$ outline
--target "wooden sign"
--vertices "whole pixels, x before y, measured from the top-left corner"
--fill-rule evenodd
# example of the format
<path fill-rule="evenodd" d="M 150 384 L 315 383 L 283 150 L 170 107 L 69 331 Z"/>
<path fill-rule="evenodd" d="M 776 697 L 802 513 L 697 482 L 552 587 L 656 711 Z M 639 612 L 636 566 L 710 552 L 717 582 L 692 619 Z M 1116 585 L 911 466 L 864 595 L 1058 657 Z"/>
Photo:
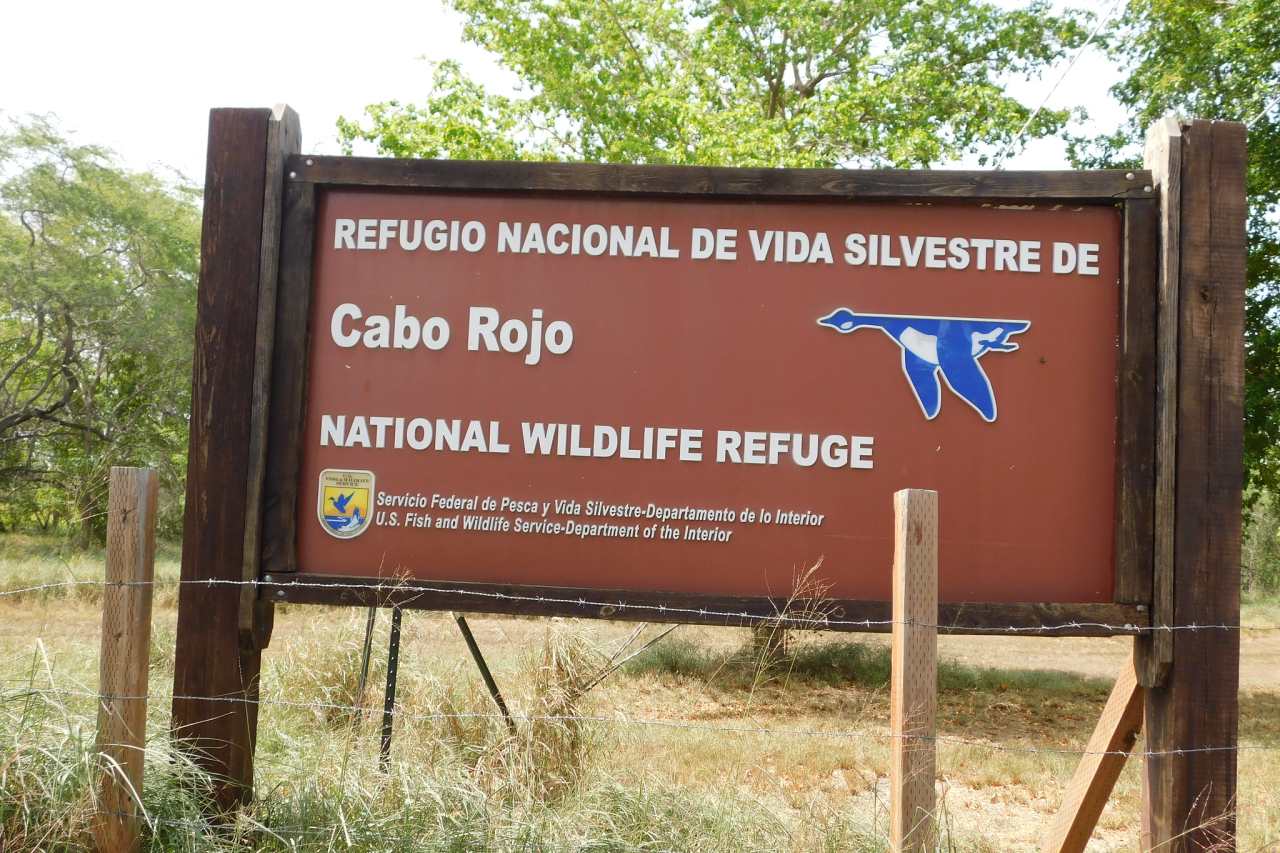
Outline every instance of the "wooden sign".
<path fill-rule="evenodd" d="M 1119 206 L 885 201 L 619 197 L 614 194 L 413 191 L 336 187 L 318 191 L 296 523 L 297 570 L 313 574 L 764 597 L 789 593 L 797 575 L 820 562 L 816 578 L 838 599 L 888 600 L 892 554 L 891 494 L 909 484 L 960 496 L 942 522 L 943 600 L 989 602 L 1111 602 L 1114 590 L 1115 486 L 1123 215 Z"/>
<path fill-rule="evenodd" d="M 1154 221 L 1148 172 L 962 173 L 703 169 L 294 157 L 285 164 L 273 345 L 265 405 L 260 541 L 246 542 L 246 576 L 290 579 L 276 601 L 396 601 L 406 606 L 648 618 L 645 603 L 715 622 L 776 612 L 805 571 L 849 624 L 887 619 L 892 528 L 889 495 L 908 486 L 965 496 L 943 520 L 940 600 L 956 630 L 1055 621 L 1064 633 L 1093 633 L 1093 623 L 1141 625 L 1151 593 L 1155 373 Z M 411 593 L 370 589 L 414 582 Z"/>
<path fill-rule="evenodd" d="M 742 625 L 778 617 L 799 575 L 815 565 L 828 629 L 889 630 L 893 492 L 911 487 L 940 493 L 938 631 L 1137 636 L 1135 678 L 1144 688 L 1152 844 L 1206 842 L 1234 798 L 1238 632 L 1165 630 L 1173 626 L 1238 625 L 1244 275 L 1244 127 L 1235 123 L 1165 120 L 1152 127 L 1145 169 L 1065 172 L 785 170 L 418 161 L 301 156 L 297 115 L 283 110 L 214 110 L 210 126 L 173 710 L 173 732 L 215 776 L 218 805 L 228 807 L 250 795 L 260 667 L 277 601 Z"/>

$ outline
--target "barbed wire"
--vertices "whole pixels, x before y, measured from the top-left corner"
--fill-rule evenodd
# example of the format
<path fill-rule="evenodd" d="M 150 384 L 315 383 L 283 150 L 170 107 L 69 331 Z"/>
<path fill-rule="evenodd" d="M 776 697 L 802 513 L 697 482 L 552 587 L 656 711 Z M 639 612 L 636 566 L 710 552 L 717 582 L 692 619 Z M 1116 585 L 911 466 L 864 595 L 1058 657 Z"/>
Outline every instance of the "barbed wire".
<path fill-rule="evenodd" d="M 343 583 L 325 581 L 322 588 L 363 592 L 385 597 L 394 594 L 444 594 L 524 603 L 555 604 L 570 607 L 636 611 L 668 616 L 683 616 L 766 623 L 783 627 L 820 629 L 825 628 L 887 628 L 899 623 L 892 619 L 841 619 L 828 616 L 781 612 L 766 614 L 673 605 L 512 593 L 447 586 L 422 585 L 416 582 L 390 583 Z M 962 622 L 936 623 L 908 620 L 904 624 L 947 631 L 970 630 L 983 634 L 1040 634 L 1079 630 L 1109 631 L 1117 635 L 1183 631 L 1280 631 L 1280 625 L 1263 624 L 1259 625 L 1200 623 L 1176 625 L 1137 625 L 1075 620 L 1042 625 L 972 626 Z M 251 586 L 284 589 L 313 589 L 320 585 L 297 581 L 210 579 L 185 580 L 174 578 L 143 581 L 71 580 L 42 583 L 0 591 L 0 598 L 82 587 L 114 587 L 194 585 L 212 588 L 218 586 Z M 799 602 L 820 612 L 822 600 L 805 598 Z M 381 606 L 402 606 L 391 600 Z"/>
<path fill-rule="evenodd" d="M 843 739 L 848 740 L 919 741 L 1021 754 L 1067 756 L 1134 756 L 1145 757 L 1182 756 L 1203 753 L 1254 751 L 1280 752 L 1280 745 L 1244 744 L 1143 751 L 1100 750 L 1010 745 L 948 735 L 895 734 L 853 729 L 805 729 L 690 722 L 686 720 L 594 714 L 535 714 L 512 711 L 510 717 L 520 722 L 594 723 L 720 733 Z M 368 706 L 337 703 L 240 696 L 209 696 L 178 694 L 111 695 L 83 689 L 27 686 L 0 695 L 0 703 L 45 695 L 111 701 L 172 700 L 268 706 L 331 712 L 356 713 L 368 711 Z M 463 720 L 502 720 L 505 716 L 498 712 L 437 712 L 411 711 L 398 706 L 394 716 L 404 720 L 427 721 Z"/>

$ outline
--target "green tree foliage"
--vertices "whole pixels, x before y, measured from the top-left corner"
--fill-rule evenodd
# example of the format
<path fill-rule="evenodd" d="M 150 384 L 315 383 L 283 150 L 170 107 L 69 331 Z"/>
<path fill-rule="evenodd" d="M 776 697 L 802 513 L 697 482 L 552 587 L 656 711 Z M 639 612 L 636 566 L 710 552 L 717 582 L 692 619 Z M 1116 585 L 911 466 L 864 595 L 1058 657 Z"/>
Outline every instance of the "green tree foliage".
<path fill-rule="evenodd" d="M 107 473 L 110 465 L 146 464 L 157 468 L 169 485 L 166 494 L 179 497 L 185 459 L 199 237 L 199 197 L 191 188 L 121 169 L 102 148 L 73 144 L 45 120 L 35 119 L 0 132 L 0 524 L 72 529 L 89 538 L 102 535 Z"/>
<path fill-rule="evenodd" d="M 1242 542 L 1241 571 L 1242 588 L 1247 593 L 1258 595 L 1274 595 L 1280 592 L 1280 499 L 1275 493 L 1264 492 L 1252 497 L 1251 506 L 1246 514 L 1246 534 Z"/>
<path fill-rule="evenodd" d="M 520 80 L 520 97 L 489 93 L 450 61 L 437 65 L 428 97 L 419 105 L 386 102 L 368 106 L 364 121 L 340 119 L 339 132 L 347 147 L 364 140 L 391 156 L 811 167 L 845 165 L 921 166 L 1059 131 L 1070 116 L 1064 111 L 1033 111 L 1003 90 L 1006 77 L 1035 75 L 1087 36 L 1078 19 L 1049 15 L 1047 2 L 1008 12 L 979 0 L 869 0 L 857 3 L 814 0 L 450 0 L 465 18 L 465 37 L 492 52 Z"/>
<path fill-rule="evenodd" d="M 1248 295 L 1246 321 L 1246 402 L 1245 461 L 1253 496 L 1280 488 L 1280 99 L 1280 11 L 1273 0 L 1131 0 L 1108 44 L 1127 74 L 1111 93 L 1130 110 L 1130 121 L 1102 138 L 1074 140 L 1073 159 L 1079 166 L 1126 165 L 1139 162 L 1145 127 L 1168 111 L 1190 117 L 1227 119 L 1249 123 Z"/>

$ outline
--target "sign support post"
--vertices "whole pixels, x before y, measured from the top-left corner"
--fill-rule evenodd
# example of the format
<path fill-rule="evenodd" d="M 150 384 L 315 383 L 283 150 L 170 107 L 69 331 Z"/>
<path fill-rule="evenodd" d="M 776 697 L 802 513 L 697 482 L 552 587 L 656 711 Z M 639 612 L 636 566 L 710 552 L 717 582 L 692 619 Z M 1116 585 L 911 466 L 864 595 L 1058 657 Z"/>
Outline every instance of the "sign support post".
<path fill-rule="evenodd" d="M 1082 758 L 1065 792 L 1062 806 L 1053 822 L 1041 848 L 1042 853 L 1084 853 L 1101 814 L 1141 730 L 1143 702 L 1143 688 L 1138 684 L 1134 657 L 1126 658 Z"/>
<path fill-rule="evenodd" d="M 1026 629 L 1049 635 L 1140 635 L 1133 676 L 1146 693 L 1150 841 L 1174 851 L 1234 838 L 1243 377 L 1245 128 L 1237 123 L 1163 120 L 1149 134 L 1146 171 L 966 172 L 741 169 L 464 162 L 301 156 L 297 115 L 284 107 L 211 113 L 172 723 L 174 737 L 216 781 L 216 807 L 229 810 L 251 797 L 260 659 L 278 602 L 392 606 L 397 631 L 400 608 L 737 624 L 777 614 L 785 572 L 802 554 L 825 555 L 839 630 L 888 629 L 884 579 L 858 567 L 889 561 L 886 494 L 911 481 L 934 490 L 899 492 L 899 528 L 898 559 L 928 575 L 927 591 L 894 587 L 895 726 L 901 734 L 929 733 L 916 699 L 932 693 L 937 629 L 974 633 Z M 932 803 L 932 764 L 903 750 L 900 780 Z M 937 528 L 936 492 L 971 495 Z M 948 579 L 940 605 L 936 571 L 938 537 L 948 538 Z M 384 564 L 425 585 L 385 587 Z M 612 466 L 633 459 L 625 490 Z M 715 365 L 741 363 L 733 382 Z M 901 814 L 908 831 L 921 807 Z"/>
<path fill-rule="evenodd" d="M 400 647 L 402 612 L 401 608 L 395 607 L 392 611 L 389 639 L 387 668 L 380 745 L 380 768 L 384 773 L 390 770 L 390 753 L 393 730 Z"/>
<path fill-rule="evenodd" d="M 1154 588 L 1151 638 L 1143 642 L 1140 677 L 1147 689 L 1145 707 L 1147 796 L 1144 822 L 1153 847 L 1170 851 L 1234 848 L 1238 720 L 1241 501 L 1243 478 L 1243 339 L 1245 276 L 1245 127 L 1240 123 L 1164 118 L 1149 130 L 1146 157 L 1162 199 L 1157 400 L 1158 425 Z M 1226 626 L 1161 631 L 1161 626 Z"/>
<path fill-rule="evenodd" d="M 268 363 L 259 351 L 271 352 L 284 159 L 299 150 L 298 119 L 289 107 L 271 109 L 216 109 L 211 112 L 203 221 L 179 612 L 176 639 L 172 735 L 213 778 L 215 807 L 225 811 L 251 798 L 260 657 L 270 632 L 271 602 L 257 602 L 252 588 L 237 585 L 257 580 L 258 535 L 261 529 L 263 469 L 269 378 L 254 369 Z"/>

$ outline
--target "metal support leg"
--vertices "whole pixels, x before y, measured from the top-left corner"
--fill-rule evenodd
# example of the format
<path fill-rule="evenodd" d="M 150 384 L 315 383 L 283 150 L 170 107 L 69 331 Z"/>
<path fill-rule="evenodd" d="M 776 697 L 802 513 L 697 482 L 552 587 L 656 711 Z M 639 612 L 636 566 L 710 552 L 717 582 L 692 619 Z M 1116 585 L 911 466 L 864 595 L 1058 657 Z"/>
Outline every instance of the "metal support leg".
<path fill-rule="evenodd" d="M 355 717 L 356 722 L 362 720 L 364 716 L 363 703 L 366 689 L 371 656 L 372 638 L 377 609 L 376 607 L 368 608 L 366 627 L 362 651 L 361 668 L 358 685 L 356 703 L 360 710 Z"/>
<path fill-rule="evenodd" d="M 393 731 L 393 716 L 396 691 L 402 612 L 400 608 L 393 608 L 389 642 L 387 673 L 380 750 L 380 767 L 384 772 L 389 769 L 391 740 Z"/>
<path fill-rule="evenodd" d="M 493 700 L 502 714 L 511 733 L 516 734 L 517 729 L 498 687 L 492 675 L 464 616 L 456 613 L 453 616 L 460 630 Z"/>

